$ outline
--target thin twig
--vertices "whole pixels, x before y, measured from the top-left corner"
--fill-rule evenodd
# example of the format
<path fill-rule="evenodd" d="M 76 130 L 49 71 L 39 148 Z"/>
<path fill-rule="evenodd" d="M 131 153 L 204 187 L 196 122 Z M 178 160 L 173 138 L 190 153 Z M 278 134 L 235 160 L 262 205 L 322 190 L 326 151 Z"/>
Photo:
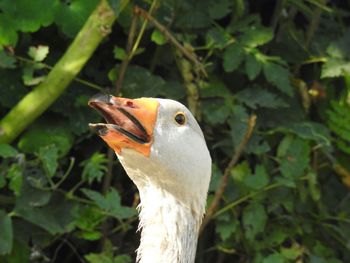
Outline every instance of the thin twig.
<path fill-rule="evenodd" d="M 203 65 L 199 60 L 195 54 L 187 49 L 177 41 L 175 37 L 171 34 L 169 30 L 156 20 L 153 16 L 143 9 L 139 7 L 135 7 L 135 12 L 143 17 L 152 23 L 165 37 L 171 43 L 182 53 L 184 54 L 184 56 L 197 66 L 200 72 L 207 78 L 207 74 Z"/>
<path fill-rule="evenodd" d="M 16 55 L 12 55 L 16 60 L 31 64 L 35 64 L 40 63 L 45 69 L 52 70 L 53 67 L 45 63 L 39 62 L 37 62 L 33 60 L 23 57 Z M 104 88 L 98 85 L 88 81 L 82 79 L 77 77 L 76 76 L 73 80 L 84 85 L 89 87 L 100 91 L 104 91 Z"/>
<path fill-rule="evenodd" d="M 137 17 L 138 16 L 134 15 L 132 20 L 128 36 L 128 40 L 126 48 L 126 56 L 123 60 L 121 64 L 118 76 L 118 78 L 116 82 L 116 86 L 115 95 L 116 93 L 117 97 L 120 92 L 127 68 L 130 61 L 130 54 L 131 50 L 134 40 L 137 22 Z"/>
<path fill-rule="evenodd" d="M 223 177 L 221 179 L 220 185 L 216 191 L 215 194 L 214 198 L 211 204 L 208 209 L 205 217 L 203 220 L 200 230 L 200 232 L 202 231 L 211 219 L 218 207 L 220 201 L 223 195 L 228 182 L 228 179 L 232 169 L 234 167 L 241 156 L 253 132 L 256 122 L 256 115 L 251 115 L 248 121 L 248 126 L 245 134 L 242 140 L 237 149 L 234 153 L 229 163 L 225 169 Z"/>

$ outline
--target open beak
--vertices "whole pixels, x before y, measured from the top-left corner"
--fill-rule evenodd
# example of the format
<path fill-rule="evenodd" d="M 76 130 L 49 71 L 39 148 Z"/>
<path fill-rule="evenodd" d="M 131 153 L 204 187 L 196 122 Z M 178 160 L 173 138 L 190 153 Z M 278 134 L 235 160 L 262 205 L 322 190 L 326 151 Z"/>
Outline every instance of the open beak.
<path fill-rule="evenodd" d="M 96 131 L 98 134 L 116 153 L 121 154 L 122 148 L 131 148 L 149 157 L 151 147 L 153 140 L 153 131 L 157 117 L 158 107 L 158 103 L 156 99 L 149 98 L 131 99 L 116 97 L 104 94 L 98 94 L 89 99 L 88 105 L 100 112 L 107 123 L 89 124 L 90 128 Z"/>

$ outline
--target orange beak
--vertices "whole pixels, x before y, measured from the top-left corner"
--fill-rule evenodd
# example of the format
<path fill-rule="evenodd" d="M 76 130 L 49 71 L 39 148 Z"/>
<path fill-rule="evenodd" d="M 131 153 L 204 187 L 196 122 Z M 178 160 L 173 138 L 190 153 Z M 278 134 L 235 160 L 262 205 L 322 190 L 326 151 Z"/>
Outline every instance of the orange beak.
<path fill-rule="evenodd" d="M 159 104 L 156 99 L 149 98 L 131 99 L 116 97 L 109 95 L 101 94 L 97 94 L 89 100 L 88 104 L 102 114 L 107 123 L 89 124 L 90 127 L 97 132 L 100 137 L 118 154 L 122 154 L 122 148 L 130 148 L 139 152 L 148 157 L 150 154 L 151 147 L 153 142 L 153 130 L 156 122 Z"/>

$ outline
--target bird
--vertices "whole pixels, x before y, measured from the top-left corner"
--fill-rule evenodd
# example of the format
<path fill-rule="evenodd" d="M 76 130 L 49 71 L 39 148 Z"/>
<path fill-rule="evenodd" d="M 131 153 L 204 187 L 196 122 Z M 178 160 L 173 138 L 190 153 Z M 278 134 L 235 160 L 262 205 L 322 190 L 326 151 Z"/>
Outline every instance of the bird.
<path fill-rule="evenodd" d="M 156 98 L 144 98 L 130 99 L 104 94 L 97 94 L 89 100 L 88 105 L 98 111 L 104 118 L 107 123 L 92 123 L 88 125 L 113 149 L 126 172 L 138 189 L 140 197 L 139 212 L 139 229 L 141 233 L 140 244 L 136 252 L 136 262 L 143 263 L 193 263 L 195 259 L 199 229 L 204 215 L 207 196 L 211 175 L 211 157 L 202 130 L 194 117 L 187 107 L 176 100 Z"/>

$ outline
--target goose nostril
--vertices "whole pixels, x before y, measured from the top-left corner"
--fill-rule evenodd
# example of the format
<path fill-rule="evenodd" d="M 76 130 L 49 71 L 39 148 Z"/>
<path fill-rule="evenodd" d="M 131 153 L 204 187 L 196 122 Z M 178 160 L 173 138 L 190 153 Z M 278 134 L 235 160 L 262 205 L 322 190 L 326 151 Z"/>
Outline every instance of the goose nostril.
<path fill-rule="evenodd" d="M 127 101 L 126 104 L 126 106 L 133 108 L 134 108 L 134 103 L 131 101 Z"/>

